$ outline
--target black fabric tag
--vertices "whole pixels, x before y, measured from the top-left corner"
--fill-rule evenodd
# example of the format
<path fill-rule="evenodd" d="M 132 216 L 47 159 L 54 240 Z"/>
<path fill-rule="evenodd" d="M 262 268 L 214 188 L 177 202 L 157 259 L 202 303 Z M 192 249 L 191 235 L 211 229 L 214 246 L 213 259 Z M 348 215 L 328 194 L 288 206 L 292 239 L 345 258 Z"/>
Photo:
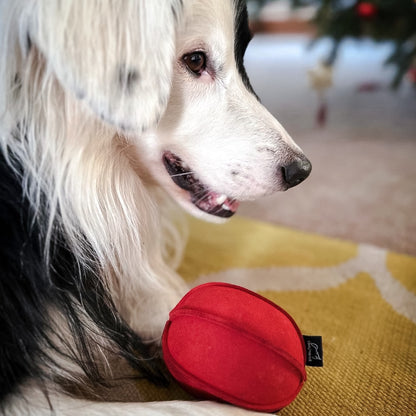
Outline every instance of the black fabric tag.
<path fill-rule="evenodd" d="M 322 336 L 313 336 L 303 335 L 304 340 L 306 349 L 306 365 L 314 367 L 323 367 L 323 357 Z"/>

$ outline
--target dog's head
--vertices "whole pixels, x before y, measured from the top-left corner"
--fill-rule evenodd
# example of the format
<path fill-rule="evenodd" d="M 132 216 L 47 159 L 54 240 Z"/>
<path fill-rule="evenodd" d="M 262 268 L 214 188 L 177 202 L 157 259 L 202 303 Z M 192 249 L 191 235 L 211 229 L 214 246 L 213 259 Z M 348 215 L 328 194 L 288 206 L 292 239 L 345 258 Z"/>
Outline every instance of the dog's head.
<path fill-rule="evenodd" d="M 218 220 L 233 215 L 241 200 L 249 200 L 293 187 L 305 179 L 310 174 L 311 164 L 278 121 L 261 105 L 251 86 L 243 65 L 244 52 L 251 38 L 244 0 L 163 0 L 159 1 L 73 0 L 66 2 L 35 1 L 29 32 L 30 37 L 46 57 L 62 85 L 71 90 L 82 100 L 105 122 L 115 126 L 135 144 L 137 157 L 151 175 L 176 201 L 193 214 L 211 220 Z M 64 28 L 61 34 L 56 28 Z"/>
<path fill-rule="evenodd" d="M 224 0 L 199 0 L 184 3 L 183 22 L 178 29 L 171 93 L 167 107 L 157 128 L 149 134 L 149 144 L 153 151 L 152 169 L 155 176 L 175 199 L 195 215 L 211 219 L 229 217 L 235 212 L 240 200 L 249 200 L 297 185 L 310 174 L 311 164 L 278 121 L 261 105 L 251 86 L 243 65 L 244 52 L 251 38 L 245 5 L 242 1 Z"/>

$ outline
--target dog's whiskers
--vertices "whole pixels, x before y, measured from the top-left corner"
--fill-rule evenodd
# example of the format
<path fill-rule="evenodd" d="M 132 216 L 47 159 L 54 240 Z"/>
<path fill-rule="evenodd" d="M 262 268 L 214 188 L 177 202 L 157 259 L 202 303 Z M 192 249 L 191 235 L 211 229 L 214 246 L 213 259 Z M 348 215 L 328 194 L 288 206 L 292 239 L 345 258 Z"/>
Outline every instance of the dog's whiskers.
<path fill-rule="evenodd" d="M 175 174 L 170 174 L 170 177 L 176 177 L 183 176 L 194 175 L 194 172 L 190 171 L 187 172 L 186 172 Z"/>
<path fill-rule="evenodd" d="M 208 192 L 205 190 L 203 190 L 195 194 L 195 196 L 199 198 L 194 202 L 197 204 L 204 200 L 208 197 Z"/>

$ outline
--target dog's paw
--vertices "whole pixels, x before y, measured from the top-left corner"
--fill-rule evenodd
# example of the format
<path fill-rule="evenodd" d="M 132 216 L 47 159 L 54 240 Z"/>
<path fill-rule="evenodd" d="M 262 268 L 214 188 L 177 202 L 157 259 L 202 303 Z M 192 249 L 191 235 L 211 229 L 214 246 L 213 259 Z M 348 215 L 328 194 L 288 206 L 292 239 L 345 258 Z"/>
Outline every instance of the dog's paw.
<path fill-rule="evenodd" d="M 164 290 L 155 291 L 147 293 L 142 291 L 140 299 L 136 299 L 129 309 L 130 316 L 127 320 L 131 327 L 144 338 L 160 344 L 163 331 L 169 316 L 170 311 L 177 305 L 188 289 L 185 285 L 182 290 L 176 289 L 176 290 L 164 288 Z"/>

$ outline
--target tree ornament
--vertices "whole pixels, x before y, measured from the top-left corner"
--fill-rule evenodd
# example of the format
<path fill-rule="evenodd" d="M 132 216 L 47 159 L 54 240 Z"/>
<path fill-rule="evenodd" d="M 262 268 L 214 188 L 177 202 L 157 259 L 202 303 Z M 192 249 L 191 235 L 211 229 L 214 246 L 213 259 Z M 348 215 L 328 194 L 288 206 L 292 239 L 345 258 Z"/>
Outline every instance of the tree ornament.
<path fill-rule="evenodd" d="M 416 85 L 416 67 L 411 67 L 408 72 L 407 76 L 410 81 L 413 85 Z"/>
<path fill-rule="evenodd" d="M 310 84 L 313 89 L 316 90 L 318 97 L 318 109 L 316 115 L 316 120 L 318 125 L 322 127 L 326 124 L 328 109 L 326 97 L 326 90 L 332 86 L 333 72 L 332 66 L 326 62 L 320 62 L 316 67 L 308 71 L 309 81 Z"/>
<path fill-rule="evenodd" d="M 407 79 L 410 81 L 413 86 L 416 86 L 416 57 L 413 59 L 409 69 L 408 68 L 407 75 Z"/>
<path fill-rule="evenodd" d="M 378 11 L 378 9 L 375 4 L 374 4 L 370 2 L 361 2 L 357 4 L 357 12 L 358 16 L 364 19 L 371 19 L 375 17 Z"/>
<path fill-rule="evenodd" d="M 310 84 L 312 88 L 318 91 L 322 91 L 332 86 L 332 66 L 325 62 L 321 62 L 314 68 L 309 70 L 308 72 Z"/>

